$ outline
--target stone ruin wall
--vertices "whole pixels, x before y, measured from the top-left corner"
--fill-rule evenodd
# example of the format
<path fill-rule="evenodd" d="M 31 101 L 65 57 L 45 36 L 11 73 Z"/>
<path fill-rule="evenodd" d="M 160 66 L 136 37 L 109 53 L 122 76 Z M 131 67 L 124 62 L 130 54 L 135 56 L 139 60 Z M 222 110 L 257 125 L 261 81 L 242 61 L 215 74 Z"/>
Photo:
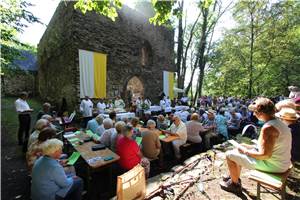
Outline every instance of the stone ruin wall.
<path fill-rule="evenodd" d="M 109 19 L 92 12 L 83 15 L 80 11 L 72 9 L 74 2 L 62 2 L 57 9 L 39 45 L 38 61 L 40 66 L 39 73 L 39 91 L 43 99 L 53 102 L 60 103 L 62 96 L 66 98 L 69 105 L 74 106 L 79 103 L 79 62 L 78 49 L 82 49 L 102 53 L 108 54 L 107 61 L 107 97 L 110 98 L 120 94 L 123 96 L 126 89 L 126 85 L 130 78 L 137 76 L 143 83 L 145 95 L 157 102 L 159 93 L 163 91 L 163 70 L 175 71 L 174 57 L 173 53 L 174 41 L 173 43 L 174 32 L 165 28 L 151 25 L 149 24 L 148 19 L 140 15 L 129 8 L 124 6 L 119 13 L 119 16 L 114 23 Z M 141 60 L 143 47 L 147 50 L 148 58 L 143 67 Z M 130 12 L 131 16 L 123 14 Z"/>
<path fill-rule="evenodd" d="M 77 103 L 76 95 L 77 95 L 76 81 L 77 71 L 73 69 L 75 68 L 74 58 L 79 53 L 75 54 L 73 40 L 73 15 L 74 9 L 65 2 L 61 2 L 57 8 L 45 32 L 38 45 L 38 84 L 37 88 L 41 97 L 44 101 L 48 101 L 55 105 L 59 109 L 63 97 L 65 97 L 67 101 L 69 109 L 74 107 Z"/>
<path fill-rule="evenodd" d="M 109 19 L 97 16 L 95 13 L 89 13 L 82 15 L 79 11 L 75 11 L 74 18 L 74 32 L 76 32 L 76 38 L 74 42 L 76 49 L 83 49 L 108 54 L 107 61 L 107 97 L 111 98 L 123 93 L 126 89 L 127 82 L 135 75 L 143 82 L 145 96 L 149 96 L 151 99 L 156 100 L 163 87 L 162 82 L 163 77 L 162 70 L 174 71 L 173 54 L 173 31 L 160 27 L 155 27 L 150 25 L 147 18 L 143 18 L 129 8 L 125 6 L 119 14 L 119 16 L 114 23 Z M 143 47 L 148 47 L 148 61 L 143 67 L 141 60 Z M 78 63 L 80 62 L 76 56 L 76 68 L 79 69 Z M 123 13 L 131 13 L 133 16 L 128 16 Z M 85 23 L 88 21 L 93 21 L 93 23 Z M 79 83 L 79 75 L 78 77 L 78 85 Z"/>

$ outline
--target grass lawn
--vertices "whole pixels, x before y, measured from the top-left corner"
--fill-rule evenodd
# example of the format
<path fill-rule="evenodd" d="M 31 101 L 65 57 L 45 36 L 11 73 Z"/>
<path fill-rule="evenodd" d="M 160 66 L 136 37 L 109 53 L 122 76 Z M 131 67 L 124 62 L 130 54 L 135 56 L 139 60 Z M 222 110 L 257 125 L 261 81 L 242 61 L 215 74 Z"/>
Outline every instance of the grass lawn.
<path fill-rule="evenodd" d="M 13 97 L 1 97 L 1 170 L 1 199 L 16 199 L 23 200 L 30 199 L 30 178 L 28 177 L 28 173 L 26 164 L 25 155 L 22 151 L 22 147 L 17 145 L 18 118 L 15 108 L 14 103 L 17 98 Z M 39 100 L 35 99 L 29 99 L 28 102 L 29 105 L 34 111 L 32 115 L 31 129 L 35 123 L 37 114 L 40 109 L 42 104 Z"/>
<path fill-rule="evenodd" d="M 2 97 L 1 100 L 1 125 L 3 128 L 4 126 L 7 131 L 7 135 L 14 140 L 16 140 L 17 136 L 16 136 L 18 128 L 18 116 L 16 112 L 14 102 L 15 102 L 17 98 L 15 97 Z M 35 123 L 37 114 L 40 109 L 41 109 L 42 105 L 42 103 L 38 100 L 33 98 L 29 98 L 27 101 L 30 107 L 30 108 L 34 109 L 34 111 L 31 116 L 32 116 L 31 123 L 31 129 L 32 129 Z"/>

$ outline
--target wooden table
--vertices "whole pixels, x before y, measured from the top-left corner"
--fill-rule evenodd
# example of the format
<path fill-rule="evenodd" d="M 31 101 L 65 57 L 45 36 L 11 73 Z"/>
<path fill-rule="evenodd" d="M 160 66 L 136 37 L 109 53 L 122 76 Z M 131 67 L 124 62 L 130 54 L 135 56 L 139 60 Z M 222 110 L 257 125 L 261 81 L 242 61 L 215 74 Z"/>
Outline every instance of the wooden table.
<path fill-rule="evenodd" d="M 163 139 L 159 139 L 162 141 L 167 143 L 171 142 L 180 138 L 179 136 L 170 135 L 165 138 Z"/>
<path fill-rule="evenodd" d="M 168 134 L 168 135 L 165 136 L 167 137 L 162 139 L 160 137 L 160 141 L 168 143 L 178 139 L 181 137 L 173 135 Z M 162 131 L 157 129 L 156 134 L 157 132 L 158 136 L 163 135 L 165 135 L 163 132 L 164 132 L 164 130 Z M 139 130 L 142 132 L 148 131 L 148 129 L 146 128 L 139 127 Z"/>
<path fill-rule="evenodd" d="M 109 193 L 110 195 L 112 193 L 111 188 L 111 182 L 112 184 L 111 178 L 112 174 L 111 165 L 112 164 L 118 161 L 120 158 L 117 154 L 111 151 L 110 149 L 106 148 L 102 150 L 92 151 L 91 147 L 97 144 L 92 141 L 88 141 L 90 142 L 85 142 L 81 144 L 72 145 L 75 150 L 79 152 L 82 158 L 84 159 L 88 166 L 87 171 L 88 175 L 88 182 L 87 180 L 88 187 L 88 191 L 89 199 L 91 199 L 91 195 L 92 187 L 91 183 L 92 173 L 105 168 L 109 168 L 108 169 L 109 182 L 107 183 L 109 186 Z M 73 137 L 69 138 L 67 138 L 68 142 L 72 144 L 71 139 L 73 138 L 77 138 L 81 140 L 91 137 L 82 131 L 81 130 L 81 134 L 77 134 Z M 96 161 L 91 163 L 89 160 L 96 157 L 101 157 L 102 159 Z M 108 157 L 110 156 L 114 158 L 113 159 L 108 161 L 104 161 L 103 158 Z"/>
<path fill-rule="evenodd" d="M 86 161 L 89 166 L 90 167 L 94 169 L 104 167 L 102 166 L 108 165 L 115 162 L 119 160 L 120 158 L 117 154 L 113 152 L 109 149 L 107 148 L 102 150 L 94 151 L 91 150 L 92 146 L 96 145 L 95 143 L 91 141 L 92 142 L 87 142 L 81 145 L 78 145 L 74 147 L 76 151 L 78 151 L 83 159 Z M 88 163 L 88 160 L 95 157 L 103 157 L 101 158 L 112 156 L 113 158 L 112 160 L 106 161 L 105 161 L 102 159 L 93 163 Z"/>

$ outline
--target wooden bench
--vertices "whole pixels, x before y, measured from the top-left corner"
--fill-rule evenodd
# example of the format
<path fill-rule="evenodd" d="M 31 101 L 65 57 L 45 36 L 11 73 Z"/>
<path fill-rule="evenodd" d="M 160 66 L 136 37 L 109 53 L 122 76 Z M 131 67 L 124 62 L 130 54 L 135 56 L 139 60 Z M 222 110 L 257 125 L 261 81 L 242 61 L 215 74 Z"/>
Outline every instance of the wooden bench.
<path fill-rule="evenodd" d="M 200 153 L 204 151 L 204 144 L 202 143 L 193 143 L 188 141 L 187 143 L 180 146 L 180 151 L 182 158 L 182 160 L 184 160 L 196 154 Z"/>
<path fill-rule="evenodd" d="M 264 193 L 270 193 L 275 196 L 273 193 L 276 192 L 280 194 L 282 200 L 284 200 L 285 199 L 287 178 L 293 166 L 291 165 L 287 171 L 283 173 L 269 173 L 256 170 L 252 170 L 250 173 L 249 179 L 254 181 L 257 182 L 257 198 L 258 200 L 260 199 L 261 187 L 262 187 L 267 191 Z"/>

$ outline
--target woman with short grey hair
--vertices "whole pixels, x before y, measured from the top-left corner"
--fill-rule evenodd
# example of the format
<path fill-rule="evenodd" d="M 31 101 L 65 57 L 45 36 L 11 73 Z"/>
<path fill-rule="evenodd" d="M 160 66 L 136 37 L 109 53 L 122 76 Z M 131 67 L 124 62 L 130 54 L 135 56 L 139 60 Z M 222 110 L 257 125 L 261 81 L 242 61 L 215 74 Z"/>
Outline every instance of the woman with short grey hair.
<path fill-rule="evenodd" d="M 98 128 L 102 126 L 103 120 L 103 116 L 100 114 L 98 115 L 94 118 L 90 120 L 87 121 L 86 130 L 89 130 L 93 132 L 93 133 L 97 133 L 99 135 L 101 135 L 96 132 L 98 131 L 97 130 Z M 100 128 L 99 133 L 101 133 L 101 128 Z M 102 130 L 104 131 L 103 128 Z"/>
<path fill-rule="evenodd" d="M 99 142 L 103 144 L 107 147 L 109 147 L 112 151 L 113 149 L 112 141 L 114 136 L 115 134 L 116 136 L 116 130 L 113 126 L 113 122 L 110 118 L 106 118 L 105 120 L 104 118 L 103 125 L 105 130 L 98 141 Z"/>
<path fill-rule="evenodd" d="M 42 149 L 44 155 L 38 159 L 34 165 L 32 173 L 31 196 L 32 200 L 39 200 L 44 199 L 51 200 L 64 199 L 81 200 L 81 193 L 83 185 L 82 179 L 76 176 L 68 177 L 65 173 L 63 168 L 57 160 L 61 157 L 63 144 L 60 140 L 56 139 L 49 139 L 43 144 Z"/>
<path fill-rule="evenodd" d="M 147 127 L 154 127 L 155 129 L 156 125 L 156 122 L 155 121 L 150 119 L 150 120 L 147 121 Z"/>
<path fill-rule="evenodd" d="M 98 115 L 97 115 L 95 119 L 99 126 L 98 127 L 96 130 L 96 134 L 100 136 L 102 135 L 105 130 L 104 123 L 104 119 L 102 115 L 100 114 Z"/>
<path fill-rule="evenodd" d="M 35 142 L 37 139 L 41 130 L 49 126 L 50 124 L 48 120 L 44 119 L 40 119 L 36 122 L 35 126 L 35 130 L 30 136 L 28 141 L 28 145 L 27 147 L 29 148 L 31 144 Z"/>

